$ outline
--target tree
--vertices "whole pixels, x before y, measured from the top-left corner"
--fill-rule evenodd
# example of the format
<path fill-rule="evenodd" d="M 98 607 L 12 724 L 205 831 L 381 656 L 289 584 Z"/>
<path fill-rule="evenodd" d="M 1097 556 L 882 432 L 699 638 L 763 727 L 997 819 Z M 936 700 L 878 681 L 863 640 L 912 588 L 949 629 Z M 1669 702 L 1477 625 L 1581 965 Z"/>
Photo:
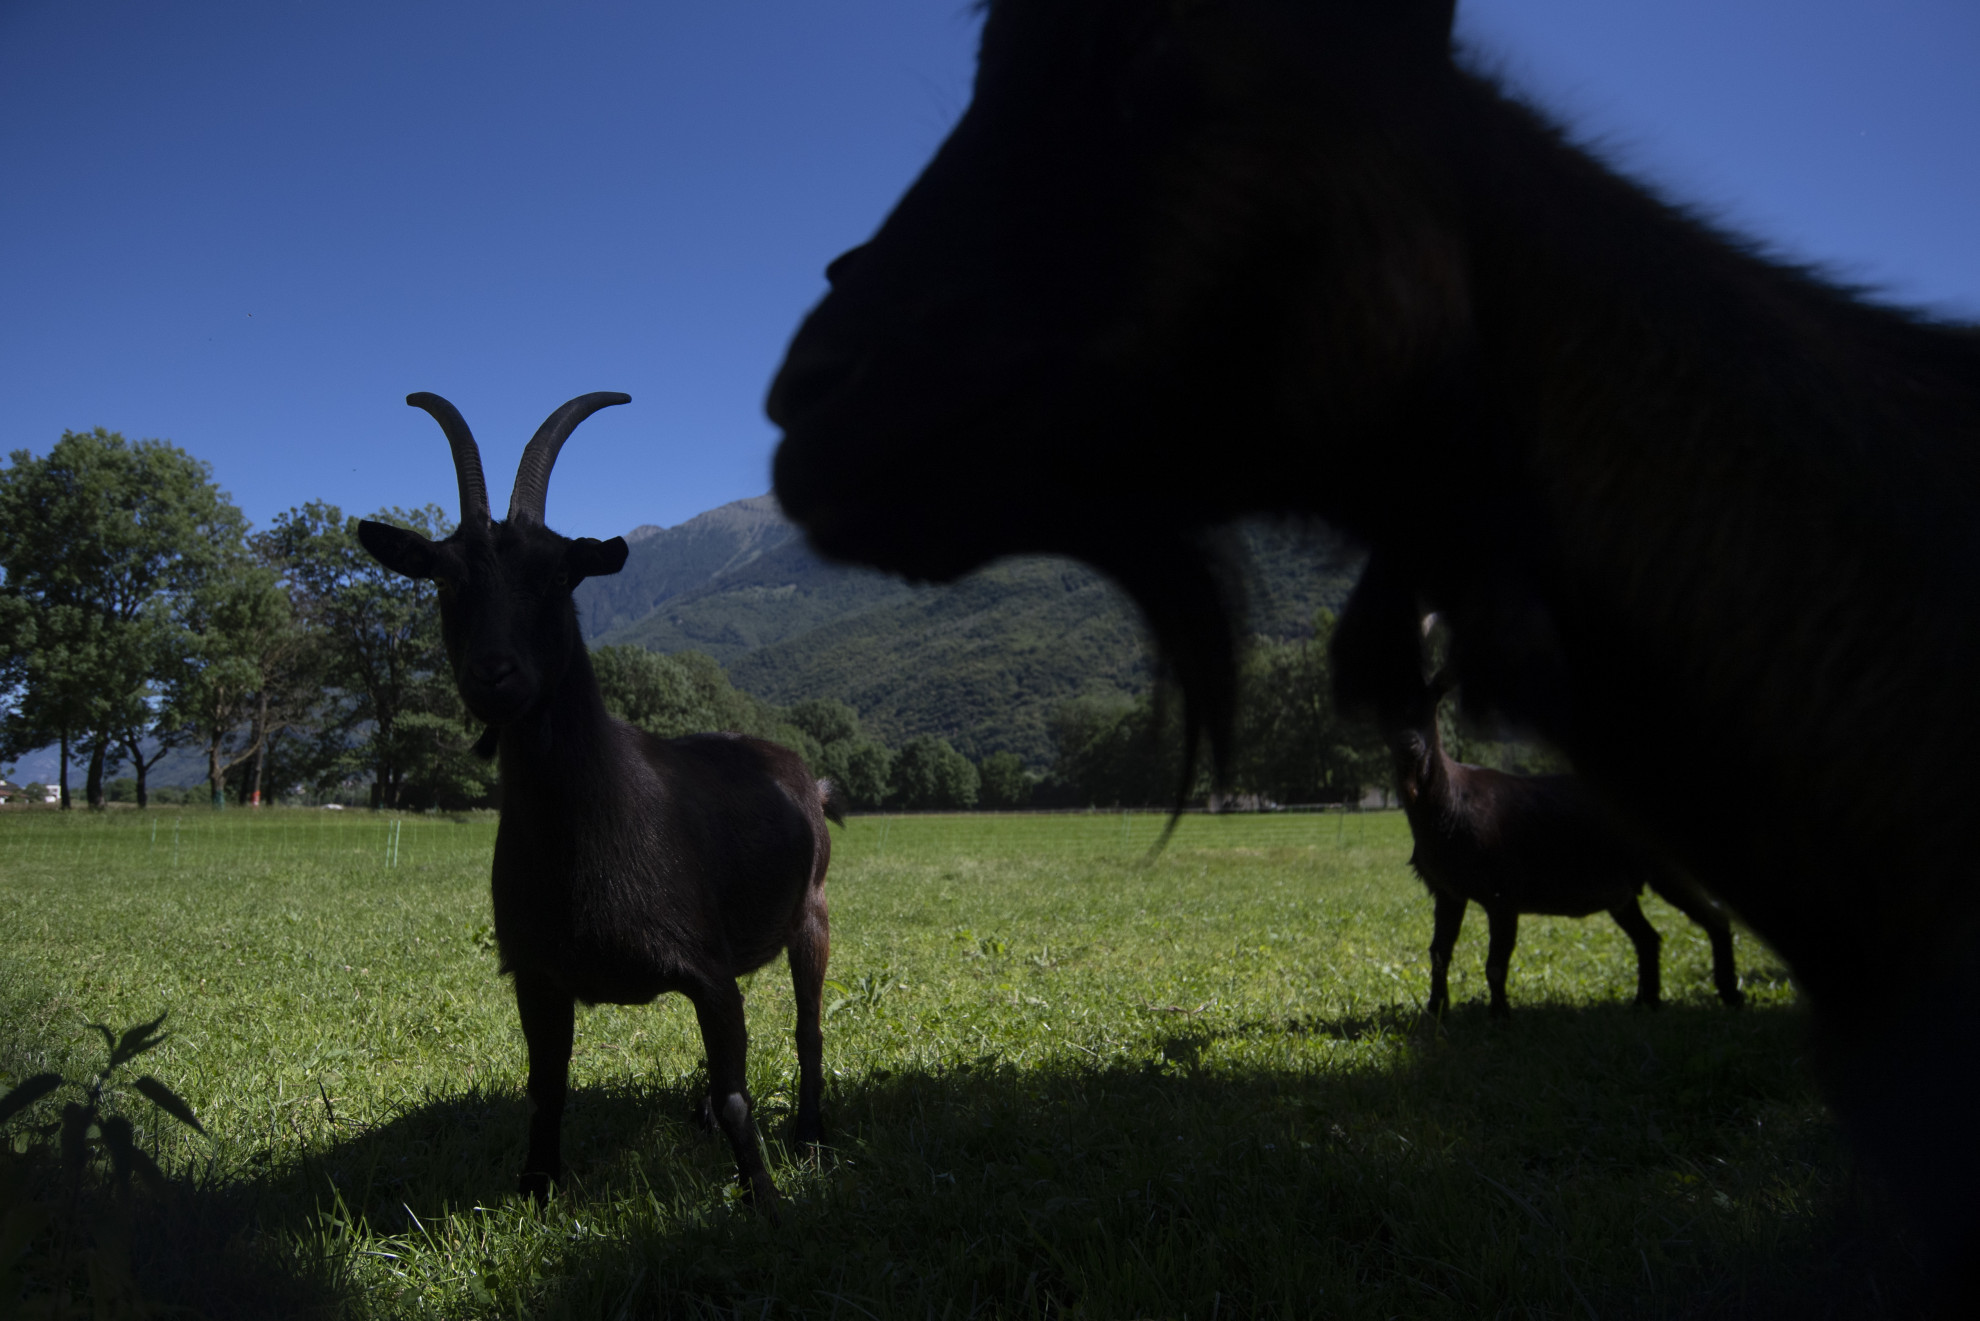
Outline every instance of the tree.
<path fill-rule="evenodd" d="M 893 756 L 883 745 L 870 740 L 855 738 L 835 741 L 822 749 L 814 768 L 818 774 L 832 780 L 855 807 L 868 808 L 878 807 L 886 801 L 891 787 Z"/>
<path fill-rule="evenodd" d="M 58 801 L 63 811 L 71 807 L 69 785 L 71 746 L 77 730 L 87 728 L 92 715 L 94 654 L 101 630 L 100 620 L 90 612 L 68 604 L 35 604 L 21 598 L 12 598 L 4 616 L 8 705 L 0 730 L 0 752 L 16 757 L 54 742 L 58 747 Z"/>
<path fill-rule="evenodd" d="M 1335 802 L 1357 798 L 1366 784 L 1384 781 L 1389 773 L 1385 746 L 1372 723 L 1345 717 L 1335 708 L 1328 654 L 1336 617 L 1324 609 L 1315 616 L 1312 638 L 1303 642 L 1277 643 L 1258 640 L 1247 655 L 1242 669 L 1238 735 L 1232 787 L 1284 802 Z"/>
<path fill-rule="evenodd" d="M 225 776 L 232 768 L 254 758 L 263 748 L 272 681 L 285 653 L 293 649 L 296 631 L 288 598 L 272 568 L 252 562 L 242 549 L 214 566 L 205 579 L 182 599 L 176 616 L 183 647 L 166 683 L 172 723 L 195 738 L 206 751 L 210 800 L 215 809 L 224 805 Z"/>
<path fill-rule="evenodd" d="M 1023 807 L 1031 801 L 1033 782 L 1022 761 L 1014 752 L 997 752 L 986 756 L 978 766 L 980 782 L 979 802 L 984 808 L 1007 809 Z"/>
<path fill-rule="evenodd" d="M 1072 805 L 1167 805 L 1173 801 L 1182 772 L 1181 716 L 1175 701 L 1156 702 L 1151 696 L 1134 699 L 1088 696 L 1065 703 L 1055 710 L 1049 725 L 1058 751 L 1045 791 L 1049 799 Z M 1205 781 L 1207 767 L 1198 767 L 1198 782 Z"/>
<path fill-rule="evenodd" d="M 859 740 L 862 732 L 857 710 L 845 702 L 828 698 L 816 698 L 799 701 L 785 711 L 787 721 L 803 731 L 816 741 L 821 748 L 840 742 Z"/>
<path fill-rule="evenodd" d="M 326 780 L 359 768 L 371 775 L 373 808 L 463 803 L 485 797 L 492 786 L 492 771 L 469 756 L 476 732 L 461 703 L 441 645 L 436 586 L 391 573 L 357 542 L 356 517 L 346 518 L 335 505 L 314 501 L 277 516 L 255 543 L 257 553 L 281 574 L 300 622 L 318 636 L 321 696 L 312 707 L 318 748 L 338 749 L 338 764 L 321 771 Z M 439 539 L 451 529 L 442 510 L 432 505 L 416 510 L 386 509 L 373 517 Z"/>
<path fill-rule="evenodd" d="M 979 792 L 978 774 L 974 765 L 946 741 L 931 735 L 919 735 L 907 740 L 894 756 L 891 777 L 892 798 L 897 805 L 910 810 L 965 809 L 974 806 Z"/>
<path fill-rule="evenodd" d="M 0 568 L 5 574 L 4 594 L 18 604 L 0 619 L 12 697 L 0 743 L 19 753 L 52 739 L 62 747 L 62 805 L 69 807 L 67 772 L 72 747 L 80 741 L 89 752 L 87 792 L 91 806 L 101 806 L 104 769 L 123 729 L 142 718 L 164 610 L 244 534 L 245 519 L 212 481 L 209 466 L 164 441 L 126 439 L 101 427 L 89 432 L 66 432 L 42 460 L 20 449 L 0 477 Z"/>
<path fill-rule="evenodd" d="M 816 752 L 806 752 L 817 774 L 830 778 L 855 807 L 878 807 L 889 797 L 894 756 L 882 745 L 864 737 L 856 709 L 841 701 L 825 698 L 803 700 L 786 709 L 785 718 L 816 746 Z"/>
<path fill-rule="evenodd" d="M 164 701 L 157 677 L 171 672 L 170 634 L 160 629 L 153 636 L 156 659 L 150 669 L 154 677 L 138 700 L 128 702 L 110 725 L 122 760 L 133 769 L 133 798 L 138 809 L 147 809 L 151 797 L 147 778 L 152 767 L 194 736 L 193 731 L 178 724 L 177 716 Z"/>
<path fill-rule="evenodd" d="M 602 646 L 591 652 L 591 662 L 608 712 L 664 738 L 699 732 L 729 731 L 768 739 L 794 748 L 816 762 L 819 750 L 816 741 L 777 708 L 733 686 L 719 662 L 701 652 L 654 653 L 633 645 Z"/>

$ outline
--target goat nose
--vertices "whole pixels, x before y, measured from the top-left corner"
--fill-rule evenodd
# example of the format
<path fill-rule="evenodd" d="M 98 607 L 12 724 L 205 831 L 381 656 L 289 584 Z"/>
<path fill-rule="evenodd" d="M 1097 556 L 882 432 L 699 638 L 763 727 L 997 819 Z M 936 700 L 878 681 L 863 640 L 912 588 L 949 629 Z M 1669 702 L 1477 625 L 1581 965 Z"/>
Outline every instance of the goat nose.
<path fill-rule="evenodd" d="M 513 660 L 507 657 L 491 657 L 474 660 L 469 665 L 470 676 L 479 683 L 490 685 L 498 684 L 517 669 Z"/>
<path fill-rule="evenodd" d="M 766 403 L 766 412 L 773 423 L 787 430 L 845 386 L 855 375 L 860 360 L 853 355 L 834 349 L 811 346 L 794 347 L 772 384 Z"/>

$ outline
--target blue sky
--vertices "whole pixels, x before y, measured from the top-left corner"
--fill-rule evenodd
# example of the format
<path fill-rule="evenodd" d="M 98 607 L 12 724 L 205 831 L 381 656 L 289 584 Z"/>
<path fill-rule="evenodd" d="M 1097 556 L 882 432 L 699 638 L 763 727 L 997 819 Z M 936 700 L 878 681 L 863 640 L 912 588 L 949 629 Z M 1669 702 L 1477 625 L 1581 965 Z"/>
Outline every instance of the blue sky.
<path fill-rule="evenodd" d="M 364 513 L 390 503 L 454 502 L 454 481 L 437 427 L 399 401 L 409 390 L 437 390 L 460 405 L 481 439 L 494 486 L 505 490 L 522 442 L 556 403 L 590 389 L 627 390 L 635 402 L 587 421 L 560 461 L 547 512 L 560 531 L 604 536 L 764 491 L 774 433 L 760 413 L 763 389 L 797 320 L 822 291 L 822 265 L 876 225 L 965 105 L 976 21 L 960 0 L 665 0 L 643 3 L 422 0 L 0 0 L 0 448 L 44 451 L 66 427 L 170 439 L 203 458 L 255 522 L 312 497 Z M 1489 62 L 1636 173 L 1796 255 L 1946 312 L 1980 318 L 1980 6 L 1961 0 L 1461 0 L 1461 33 Z"/>

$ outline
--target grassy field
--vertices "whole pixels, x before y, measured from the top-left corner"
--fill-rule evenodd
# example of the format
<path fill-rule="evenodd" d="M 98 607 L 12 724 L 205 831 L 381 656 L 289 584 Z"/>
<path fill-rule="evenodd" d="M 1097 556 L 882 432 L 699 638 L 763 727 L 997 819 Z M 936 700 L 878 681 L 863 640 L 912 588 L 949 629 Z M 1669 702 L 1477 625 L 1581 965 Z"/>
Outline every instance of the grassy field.
<path fill-rule="evenodd" d="M 86 1022 L 122 1026 L 170 1009 L 171 1042 L 144 1063 L 191 1102 L 213 1137 L 159 1130 L 136 1097 L 128 1106 L 175 1180 L 140 1211 L 135 1257 L 150 1296 L 211 1316 L 504 1317 L 1338 1317 L 1906 1315 L 1910 1258 L 1878 1196 L 1853 1177 L 1805 1070 L 1795 992 L 1770 951 L 1741 939 L 1749 1009 L 1731 1014 L 1711 998 L 1703 933 L 1651 899 L 1645 909 L 1665 936 L 1665 1010 L 1633 1012 L 1633 957 L 1611 922 L 1527 919 L 1513 967 L 1511 1023 L 1484 1017 L 1481 913 L 1459 945 L 1450 1019 L 1423 1021 L 1430 905 L 1406 867 L 1408 833 L 1400 815 L 1191 818 L 1151 862 L 1158 816 L 861 817 L 835 836 L 825 1153 L 786 1147 L 794 1084 L 791 990 L 781 962 L 750 979 L 751 1085 L 787 1207 L 778 1228 L 734 1199 L 727 1148 L 690 1123 L 701 1054 L 685 1002 L 580 1011 L 563 1192 L 540 1213 L 511 1195 L 525 1124 L 521 1036 L 491 948 L 486 884 L 493 821 L 295 811 L 0 814 L 0 1090 L 45 1067 L 84 1072 L 101 1052 Z"/>

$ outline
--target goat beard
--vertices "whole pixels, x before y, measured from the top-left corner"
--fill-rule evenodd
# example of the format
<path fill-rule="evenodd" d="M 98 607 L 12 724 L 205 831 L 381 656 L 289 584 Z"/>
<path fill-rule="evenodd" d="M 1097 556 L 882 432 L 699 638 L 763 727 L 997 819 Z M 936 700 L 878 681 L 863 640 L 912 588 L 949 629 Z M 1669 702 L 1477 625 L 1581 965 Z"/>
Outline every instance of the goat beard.
<path fill-rule="evenodd" d="M 1140 610 L 1156 647 L 1164 678 L 1171 679 L 1182 694 L 1184 740 L 1182 774 L 1176 789 L 1176 807 L 1181 808 L 1195 782 L 1200 759 L 1207 745 L 1214 785 L 1224 785 L 1232 765 L 1237 698 L 1236 624 L 1242 597 L 1237 551 L 1199 530 L 1173 531 L 1138 528 L 1109 537 L 1100 532 L 1067 552 L 1093 566 L 1120 587 Z M 1156 701 L 1162 701 L 1162 686 L 1158 684 Z"/>

